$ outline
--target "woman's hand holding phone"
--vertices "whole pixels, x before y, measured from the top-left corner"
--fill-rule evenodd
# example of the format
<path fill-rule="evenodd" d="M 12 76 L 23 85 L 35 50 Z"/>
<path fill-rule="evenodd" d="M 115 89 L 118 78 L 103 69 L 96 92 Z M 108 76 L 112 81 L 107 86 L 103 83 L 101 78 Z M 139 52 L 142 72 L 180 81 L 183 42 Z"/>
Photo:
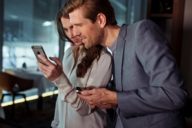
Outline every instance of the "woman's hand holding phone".
<path fill-rule="evenodd" d="M 43 64 L 41 63 L 39 63 L 39 67 L 41 71 L 42 71 L 46 78 L 50 80 L 51 81 L 52 81 L 58 78 L 63 72 L 62 64 L 60 60 L 59 59 L 55 57 L 51 57 L 51 60 L 55 62 L 53 63 L 44 57 L 40 55 L 37 56 L 42 60 Z"/>
<path fill-rule="evenodd" d="M 32 46 L 32 48 L 37 59 L 39 63 L 38 64 L 40 70 L 41 70 L 45 77 L 51 81 L 52 81 L 59 77 L 63 72 L 62 64 L 60 60 L 56 57 L 49 57 L 49 60 L 47 57 L 44 51 L 42 46 L 39 46 L 34 48 L 34 46 Z M 51 60 L 54 62 L 49 61 Z"/>

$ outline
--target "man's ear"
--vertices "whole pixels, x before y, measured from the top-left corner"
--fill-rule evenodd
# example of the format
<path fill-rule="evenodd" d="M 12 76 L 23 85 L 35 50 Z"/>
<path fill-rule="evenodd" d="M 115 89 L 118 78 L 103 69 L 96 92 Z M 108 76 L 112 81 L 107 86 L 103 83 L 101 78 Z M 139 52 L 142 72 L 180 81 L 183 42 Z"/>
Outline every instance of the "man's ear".
<path fill-rule="evenodd" d="M 104 28 L 106 24 L 106 16 L 102 13 L 98 13 L 96 22 L 100 25 L 101 28 Z"/>

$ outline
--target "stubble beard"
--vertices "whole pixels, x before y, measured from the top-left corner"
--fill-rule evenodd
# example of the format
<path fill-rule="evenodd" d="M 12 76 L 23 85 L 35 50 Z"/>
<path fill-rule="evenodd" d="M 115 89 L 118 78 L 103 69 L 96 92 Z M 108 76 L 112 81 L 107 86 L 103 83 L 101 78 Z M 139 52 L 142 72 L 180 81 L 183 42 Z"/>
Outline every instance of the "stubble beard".
<path fill-rule="evenodd" d="M 97 32 L 99 33 L 92 41 L 85 43 L 83 43 L 84 47 L 87 49 L 91 48 L 97 45 L 102 45 L 103 44 L 104 36 L 104 32 L 103 31 L 99 31 L 101 32 Z M 87 39 L 87 41 L 88 41 L 88 40 Z M 86 44 L 87 44 L 87 45 L 86 46 Z"/>
<path fill-rule="evenodd" d="M 99 31 L 99 35 L 98 35 L 96 40 L 94 46 L 98 45 L 102 45 L 103 43 L 104 38 L 104 34 L 102 30 L 100 33 Z"/>

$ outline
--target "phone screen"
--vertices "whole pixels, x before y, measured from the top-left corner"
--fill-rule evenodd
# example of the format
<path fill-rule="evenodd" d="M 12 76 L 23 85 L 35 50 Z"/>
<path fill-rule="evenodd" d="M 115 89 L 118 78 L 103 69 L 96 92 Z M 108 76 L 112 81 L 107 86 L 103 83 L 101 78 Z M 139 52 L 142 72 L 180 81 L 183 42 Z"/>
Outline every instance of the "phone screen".
<path fill-rule="evenodd" d="M 38 57 L 38 55 L 41 55 L 47 58 L 47 55 L 46 55 L 44 50 L 42 46 L 40 45 L 35 45 L 31 46 L 31 47 L 38 61 L 41 62 L 41 61 Z"/>

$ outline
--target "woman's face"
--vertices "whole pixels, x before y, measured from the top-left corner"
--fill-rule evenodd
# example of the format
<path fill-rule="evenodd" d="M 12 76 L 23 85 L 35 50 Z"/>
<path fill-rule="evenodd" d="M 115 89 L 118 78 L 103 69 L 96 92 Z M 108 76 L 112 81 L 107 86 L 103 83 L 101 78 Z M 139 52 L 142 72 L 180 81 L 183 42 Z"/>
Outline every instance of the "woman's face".
<path fill-rule="evenodd" d="M 72 44 L 78 46 L 82 44 L 82 40 L 79 35 L 78 33 L 73 33 L 75 32 L 74 29 L 73 25 L 71 24 L 69 19 L 67 18 L 61 17 L 61 20 L 62 26 L 66 36 L 72 41 Z"/>

